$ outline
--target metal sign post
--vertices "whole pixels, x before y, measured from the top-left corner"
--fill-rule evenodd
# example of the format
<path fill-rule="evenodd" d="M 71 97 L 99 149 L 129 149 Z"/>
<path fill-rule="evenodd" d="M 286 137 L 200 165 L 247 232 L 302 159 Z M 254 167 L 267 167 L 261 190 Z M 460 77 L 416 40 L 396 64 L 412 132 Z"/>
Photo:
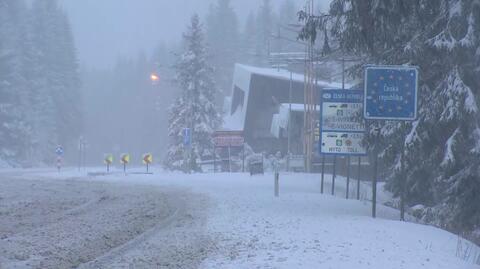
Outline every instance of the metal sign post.
<path fill-rule="evenodd" d="M 64 154 L 64 150 L 62 146 L 60 145 L 59 144 L 56 148 L 55 152 L 57 156 L 57 158 L 56 165 L 59 172 L 61 171 L 63 161 L 62 157 Z"/>
<path fill-rule="evenodd" d="M 129 162 L 130 162 L 130 155 L 125 153 L 121 155 L 120 161 L 123 165 L 123 169 L 125 174 L 126 174 L 126 167 Z"/>
<path fill-rule="evenodd" d="M 189 173 L 191 172 L 191 165 L 192 151 L 191 146 L 192 148 L 191 133 L 191 129 L 189 128 L 184 128 L 183 131 L 183 144 L 186 150 L 184 152 L 184 164 L 186 172 Z"/>
<path fill-rule="evenodd" d="M 110 171 L 110 166 L 113 162 L 113 154 L 106 154 L 104 159 L 104 163 L 106 164 L 107 173 L 111 172 Z"/>
<path fill-rule="evenodd" d="M 144 153 L 142 160 L 143 162 L 146 166 L 146 172 L 148 175 L 149 171 L 149 166 L 152 162 L 153 164 L 153 154 L 149 153 L 145 154 Z"/>
<path fill-rule="evenodd" d="M 418 87 L 419 73 L 417 67 L 405 66 L 367 66 L 365 70 L 365 80 L 364 117 L 368 120 L 387 120 L 412 121 L 417 118 L 418 102 Z M 380 129 L 375 129 L 375 136 L 376 143 L 375 148 L 374 175 L 372 189 L 373 196 L 372 199 L 372 216 L 376 217 L 376 198 L 378 159 L 378 141 L 380 133 Z M 405 182 L 402 182 L 401 199 L 401 220 L 404 220 L 405 204 L 404 200 L 406 193 Z M 402 159 L 401 172 L 404 173 L 405 166 L 403 162 L 404 148 L 402 148 Z"/>
<path fill-rule="evenodd" d="M 347 156 L 347 175 L 346 192 L 346 197 L 347 201 L 349 198 L 350 182 L 350 166 L 351 166 L 350 164 L 351 160 L 350 156 Z"/>
<path fill-rule="evenodd" d="M 361 158 L 359 155 L 358 159 L 358 163 L 357 178 L 357 200 L 360 200 L 360 188 L 361 172 Z"/>

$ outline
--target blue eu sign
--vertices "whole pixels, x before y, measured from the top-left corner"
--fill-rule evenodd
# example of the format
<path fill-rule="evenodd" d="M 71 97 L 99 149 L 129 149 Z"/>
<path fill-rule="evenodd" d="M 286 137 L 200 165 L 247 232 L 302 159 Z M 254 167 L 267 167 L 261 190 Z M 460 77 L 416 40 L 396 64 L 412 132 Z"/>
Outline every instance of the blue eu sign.
<path fill-rule="evenodd" d="M 418 71 L 416 67 L 398 66 L 372 66 L 366 68 L 365 77 L 365 94 L 364 115 L 366 119 L 391 120 L 415 120 L 417 116 Z"/>

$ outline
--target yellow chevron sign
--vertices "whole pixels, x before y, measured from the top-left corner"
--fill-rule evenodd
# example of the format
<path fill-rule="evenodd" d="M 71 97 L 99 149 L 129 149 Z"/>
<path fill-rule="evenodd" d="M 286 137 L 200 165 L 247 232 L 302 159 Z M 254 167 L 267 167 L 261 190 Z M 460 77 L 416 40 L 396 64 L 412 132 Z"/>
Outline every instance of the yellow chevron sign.
<path fill-rule="evenodd" d="M 128 154 L 123 154 L 122 153 L 120 162 L 123 164 L 128 164 L 130 161 L 130 155 Z"/>
<path fill-rule="evenodd" d="M 114 158 L 112 154 L 109 154 L 105 155 L 104 163 L 108 165 L 112 164 L 114 160 Z"/>
<path fill-rule="evenodd" d="M 143 163 L 146 164 L 151 164 L 153 161 L 153 155 L 150 153 L 148 153 L 144 155 L 143 158 Z"/>

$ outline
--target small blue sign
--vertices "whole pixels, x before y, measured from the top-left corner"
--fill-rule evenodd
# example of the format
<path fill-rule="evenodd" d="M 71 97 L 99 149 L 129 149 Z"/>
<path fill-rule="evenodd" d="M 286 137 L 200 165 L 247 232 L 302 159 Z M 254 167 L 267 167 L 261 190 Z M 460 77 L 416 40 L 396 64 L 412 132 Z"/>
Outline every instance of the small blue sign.
<path fill-rule="evenodd" d="M 56 151 L 55 149 L 55 153 L 58 155 L 56 156 L 62 156 L 64 154 L 64 150 L 62 146 L 57 146 Z"/>
<path fill-rule="evenodd" d="M 411 121 L 417 118 L 418 75 L 418 69 L 415 67 L 399 66 L 372 66 L 366 68 L 365 75 L 365 94 L 364 115 L 365 119 L 390 120 L 400 120 Z"/>
<path fill-rule="evenodd" d="M 191 144 L 191 129 L 189 128 L 184 128 L 183 133 L 183 138 L 184 146 L 190 146 Z"/>

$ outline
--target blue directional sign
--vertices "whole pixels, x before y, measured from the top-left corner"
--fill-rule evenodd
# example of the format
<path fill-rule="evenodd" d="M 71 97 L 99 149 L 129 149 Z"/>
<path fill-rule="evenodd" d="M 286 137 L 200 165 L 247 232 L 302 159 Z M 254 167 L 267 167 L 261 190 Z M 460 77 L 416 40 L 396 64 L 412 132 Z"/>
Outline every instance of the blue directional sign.
<path fill-rule="evenodd" d="M 62 156 L 64 154 L 64 150 L 62 146 L 58 145 L 55 151 L 55 152 L 57 155 L 58 156 Z"/>
<path fill-rule="evenodd" d="M 361 156 L 366 154 L 366 150 L 362 144 L 365 133 L 365 123 L 361 116 L 363 109 L 364 94 L 362 90 L 338 90 L 323 90 L 321 94 L 320 122 L 319 149 L 320 154 L 335 155 L 354 155 Z"/>
<path fill-rule="evenodd" d="M 183 140 L 184 146 L 190 146 L 191 144 L 191 129 L 189 128 L 184 128 L 183 133 Z"/>
<path fill-rule="evenodd" d="M 394 120 L 403 120 L 407 121 L 415 120 L 417 116 L 418 73 L 417 67 L 397 66 L 372 66 L 366 68 L 365 77 L 365 94 L 364 115 L 365 119 Z"/>

